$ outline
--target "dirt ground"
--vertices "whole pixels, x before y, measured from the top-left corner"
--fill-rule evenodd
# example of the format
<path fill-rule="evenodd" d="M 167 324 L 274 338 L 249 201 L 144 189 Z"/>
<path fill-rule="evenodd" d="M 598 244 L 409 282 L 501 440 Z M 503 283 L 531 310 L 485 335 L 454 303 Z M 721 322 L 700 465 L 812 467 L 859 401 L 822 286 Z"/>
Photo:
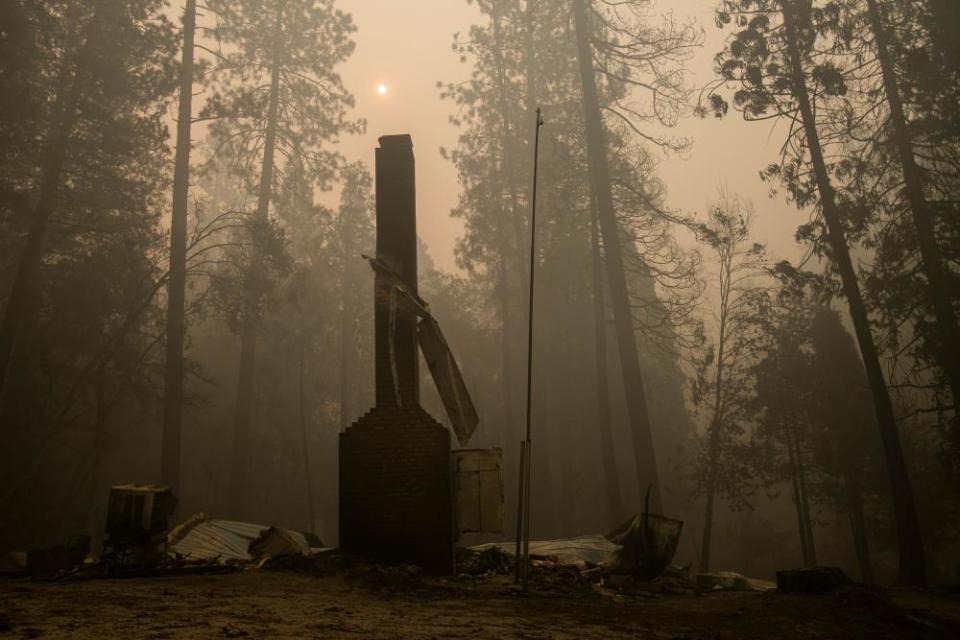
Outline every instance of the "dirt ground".
<path fill-rule="evenodd" d="M 921 639 L 960 638 L 960 597 L 912 592 L 893 593 L 893 605 L 852 594 L 805 596 L 768 593 L 718 592 L 699 595 L 613 596 L 587 592 L 520 594 L 508 576 L 446 579 L 385 579 L 339 575 L 316 576 L 286 571 L 252 570 L 229 574 L 46 582 L 0 579 L 0 638 L 152 639 L 187 638 L 434 638 L 599 639 L 634 638 L 664 640 L 688 640 L 741 638 L 822 638 Z"/>

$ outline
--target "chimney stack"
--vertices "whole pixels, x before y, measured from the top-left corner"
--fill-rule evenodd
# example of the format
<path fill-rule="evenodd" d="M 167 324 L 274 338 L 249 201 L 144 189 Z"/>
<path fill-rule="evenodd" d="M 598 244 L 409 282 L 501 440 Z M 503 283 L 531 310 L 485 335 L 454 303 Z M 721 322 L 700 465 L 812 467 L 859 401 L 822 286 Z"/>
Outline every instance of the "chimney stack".
<path fill-rule="evenodd" d="M 415 168 L 411 137 L 406 134 L 379 137 L 380 147 L 376 149 L 376 258 L 397 273 L 405 284 L 416 294 L 418 281 L 415 185 Z M 387 276 L 378 272 L 375 277 L 375 383 L 377 407 L 397 406 L 398 402 L 403 406 L 419 404 L 419 369 L 416 315 L 394 289 L 395 283 Z"/>
<path fill-rule="evenodd" d="M 376 153 L 376 259 L 374 298 L 375 334 L 375 406 L 340 434 L 339 463 L 339 545 L 343 551 L 390 562 L 419 564 L 432 573 L 449 574 L 454 573 L 454 545 L 456 537 L 450 432 L 419 406 L 417 315 L 407 296 L 397 290 L 398 286 L 410 287 L 412 295 L 417 293 L 417 250 L 414 160 L 410 135 L 381 136 Z"/>

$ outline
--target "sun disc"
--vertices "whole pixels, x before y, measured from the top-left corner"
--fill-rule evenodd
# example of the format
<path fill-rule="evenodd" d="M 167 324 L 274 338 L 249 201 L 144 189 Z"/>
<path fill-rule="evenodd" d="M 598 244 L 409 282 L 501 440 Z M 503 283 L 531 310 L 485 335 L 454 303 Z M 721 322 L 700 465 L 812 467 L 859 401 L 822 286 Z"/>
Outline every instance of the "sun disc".
<path fill-rule="evenodd" d="M 376 90 L 379 95 L 382 96 L 386 95 L 388 89 L 386 85 L 381 83 L 377 86 Z"/>

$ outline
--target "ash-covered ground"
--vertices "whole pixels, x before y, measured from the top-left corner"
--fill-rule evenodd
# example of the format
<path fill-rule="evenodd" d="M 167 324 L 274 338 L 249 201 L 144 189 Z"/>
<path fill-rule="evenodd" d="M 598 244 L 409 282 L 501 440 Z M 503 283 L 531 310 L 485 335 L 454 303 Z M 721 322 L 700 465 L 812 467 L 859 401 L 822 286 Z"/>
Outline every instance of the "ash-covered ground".
<path fill-rule="evenodd" d="M 413 567 L 385 567 L 332 556 L 319 561 L 286 561 L 224 573 L 106 578 L 80 574 L 57 580 L 0 579 L 0 638 L 113 638 L 175 639 L 186 638 L 405 638 L 630 639 L 685 640 L 749 638 L 944 639 L 960 637 L 960 593 L 876 589 L 851 585 L 822 595 L 783 594 L 778 592 L 706 591 L 676 575 L 646 583 L 589 581 L 568 567 L 544 566 L 533 569 L 528 594 L 516 587 L 507 565 L 488 558 L 460 564 L 468 572 L 449 578 L 426 577 Z"/>

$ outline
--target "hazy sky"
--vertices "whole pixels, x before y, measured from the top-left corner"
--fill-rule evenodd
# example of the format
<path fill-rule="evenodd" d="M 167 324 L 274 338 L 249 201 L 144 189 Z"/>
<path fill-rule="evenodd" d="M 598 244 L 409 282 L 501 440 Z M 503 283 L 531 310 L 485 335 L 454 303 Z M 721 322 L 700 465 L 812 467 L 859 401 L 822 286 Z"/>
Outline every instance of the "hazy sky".
<path fill-rule="evenodd" d="M 340 69 L 346 85 L 356 98 L 355 115 L 368 119 L 367 134 L 343 139 L 339 148 L 349 159 L 365 161 L 372 170 L 377 137 L 387 134 L 411 133 L 417 164 L 418 229 L 438 267 L 455 270 L 453 247 L 463 225 L 448 214 L 457 201 L 459 186 L 453 165 L 439 156 L 440 147 L 454 148 L 459 131 L 447 121 L 455 105 L 440 99 L 436 84 L 467 79 L 471 69 L 450 49 L 454 32 L 464 32 L 481 17 L 476 7 L 465 0 L 339 0 L 338 7 L 351 14 L 357 27 L 355 55 Z M 688 213 L 703 212 L 722 184 L 755 204 L 757 239 L 766 243 L 774 257 L 796 259 L 802 252 L 792 239 L 795 228 L 807 217 L 779 198 L 769 199 L 767 186 L 759 180 L 758 171 L 776 158 L 783 137 L 767 123 L 744 123 L 735 112 L 723 120 L 687 118 L 679 123 L 675 133 L 695 139 L 692 150 L 681 157 L 663 157 L 659 172 L 668 189 L 668 205 Z M 712 58 L 722 45 L 723 34 L 712 24 L 716 0 L 659 0 L 654 4 L 660 11 L 672 11 L 678 20 L 693 17 L 706 30 L 706 44 L 690 62 L 691 80 L 700 85 L 712 79 Z M 323 203 L 335 205 L 337 192 L 320 196 Z M 379 83 L 388 87 L 385 96 L 377 93 Z M 177 18 L 183 3 L 174 0 Z"/>
<path fill-rule="evenodd" d="M 379 135 L 407 132 L 412 135 L 417 161 L 419 231 L 439 267 L 454 269 L 453 246 L 463 227 L 448 215 L 460 191 L 453 165 L 439 157 L 439 148 L 455 146 L 458 130 L 447 122 L 454 105 L 440 99 L 436 83 L 466 79 L 470 65 L 461 63 L 450 47 L 454 32 L 464 32 L 481 17 L 475 5 L 468 5 L 466 0 L 340 0 L 339 7 L 352 14 L 358 28 L 356 53 L 342 69 L 346 85 L 356 96 L 358 114 L 369 121 L 366 135 L 345 140 L 340 147 L 348 157 L 371 163 Z M 769 200 L 767 186 L 759 180 L 758 171 L 777 156 L 782 135 L 772 135 L 770 124 L 742 122 L 738 114 L 731 114 L 725 120 L 687 118 L 678 125 L 677 134 L 694 137 L 694 148 L 682 157 L 663 158 L 660 174 L 668 189 L 668 205 L 689 212 L 703 211 L 721 184 L 754 201 L 757 235 L 776 257 L 797 258 L 801 251 L 793 241 L 793 231 L 806 217 L 780 198 Z M 722 44 L 723 34 L 712 24 L 713 0 L 660 0 L 655 6 L 680 18 L 694 17 L 707 33 L 707 44 L 690 63 L 692 77 L 699 85 L 712 78 L 712 58 Z M 380 97 L 376 90 L 379 83 L 387 84 L 387 95 Z"/>
<path fill-rule="evenodd" d="M 357 115 L 367 118 L 367 135 L 344 139 L 340 147 L 349 158 L 363 160 L 372 170 L 377 137 L 388 134 L 408 133 L 412 136 L 417 167 L 418 230 L 439 267 L 454 270 L 453 245 L 462 228 L 460 221 L 451 218 L 449 212 L 456 203 L 459 191 L 456 172 L 452 164 L 440 156 L 439 147 L 454 148 L 459 131 L 447 122 L 454 105 L 439 98 L 438 81 L 449 82 L 468 78 L 470 66 L 461 63 L 451 48 L 454 32 L 465 31 L 481 17 L 475 5 L 468 5 L 466 0 L 339 0 L 338 7 L 352 14 L 357 28 L 355 53 L 342 69 L 346 87 L 355 95 Z M 387 94 L 381 97 L 376 90 L 380 83 L 387 85 Z"/>

